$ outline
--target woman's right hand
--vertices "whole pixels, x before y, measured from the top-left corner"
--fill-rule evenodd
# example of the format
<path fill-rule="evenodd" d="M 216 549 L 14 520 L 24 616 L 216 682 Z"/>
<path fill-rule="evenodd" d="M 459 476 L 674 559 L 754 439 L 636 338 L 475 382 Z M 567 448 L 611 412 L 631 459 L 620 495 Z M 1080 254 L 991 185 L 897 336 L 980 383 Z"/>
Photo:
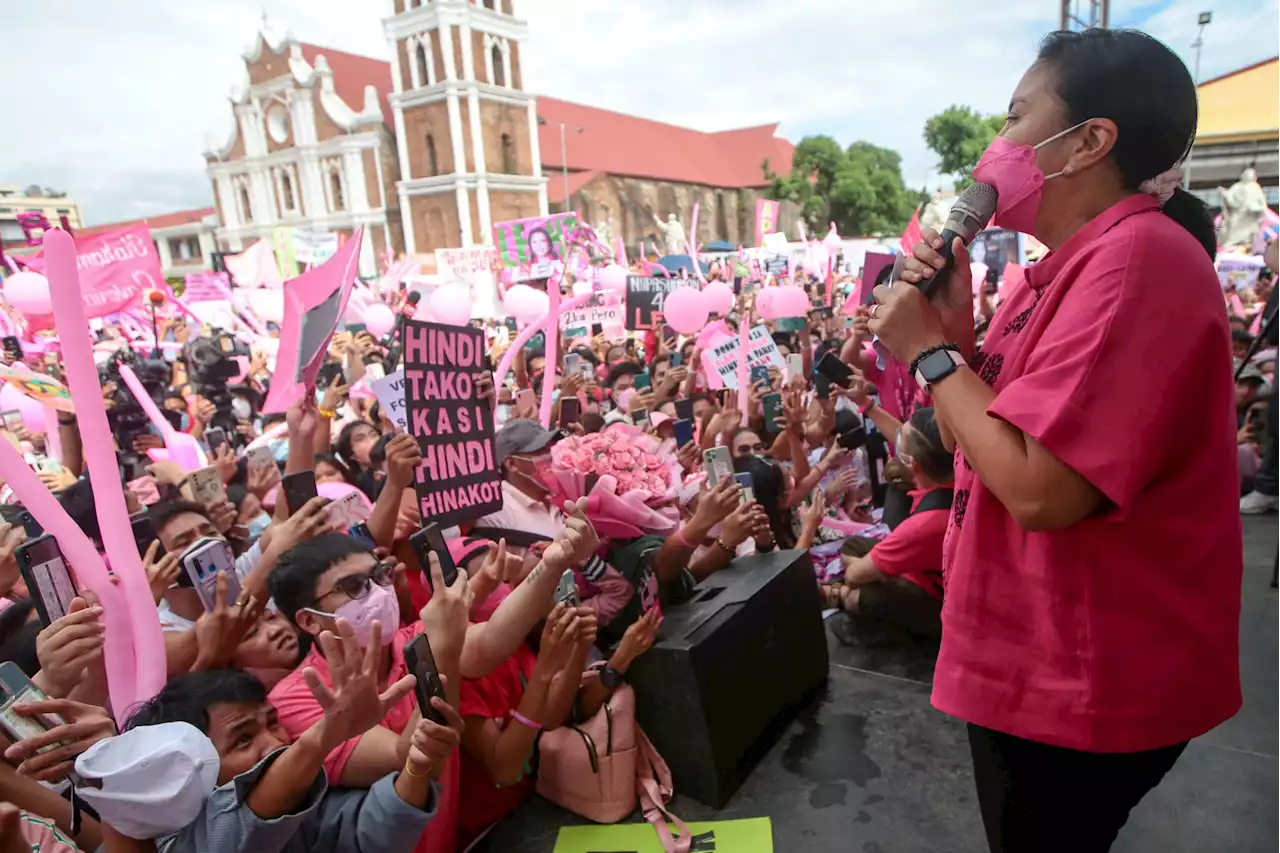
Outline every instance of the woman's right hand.
<path fill-rule="evenodd" d="M 724 520 L 720 539 L 725 545 L 735 549 L 747 539 L 753 537 L 755 532 L 754 503 L 746 503 L 739 506 Z"/>
<path fill-rule="evenodd" d="M 102 607 L 98 605 L 90 606 L 83 597 L 75 597 L 68 605 L 69 612 L 40 631 L 36 640 L 36 652 L 47 693 L 54 698 L 66 698 L 82 678 L 86 665 L 102 657 L 105 628 L 101 621 Z"/>
<path fill-rule="evenodd" d="M 632 662 L 651 648 L 663 621 L 661 610 L 655 607 L 629 626 L 610 660 L 610 667 L 624 673 Z"/>
<path fill-rule="evenodd" d="M 741 486 L 736 480 L 725 477 L 715 486 L 704 490 L 700 498 L 693 520 L 700 526 L 709 528 L 720 522 L 730 515 L 741 502 Z"/>
<path fill-rule="evenodd" d="M 576 644 L 578 616 L 577 608 L 570 608 L 561 603 L 557 603 L 545 621 L 535 667 L 549 676 L 562 670 Z"/>
<path fill-rule="evenodd" d="M 971 327 L 973 316 L 973 299 L 972 270 L 968 262 L 968 255 L 961 242 L 959 252 L 952 248 L 956 260 L 948 277 L 945 289 L 938 293 L 932 301 L 950 329 L 951 320 L 961 315 L 967 318 Z M 944 245 L 941 236 L 931 227 L 922 230 L 922 239 L 912 248 L 912 256 L 905 257 L 900 279 L 915 285 L 932 278 L 945 264 L 942 251 Z"/>
<path fill-rule="evenodd" d="M 339 375 L 334 377 L 325 391 L 319 408 L 331 412 L 335 411 L 345 402 L 350 389 L 344 382 L 343 376 Z"/>

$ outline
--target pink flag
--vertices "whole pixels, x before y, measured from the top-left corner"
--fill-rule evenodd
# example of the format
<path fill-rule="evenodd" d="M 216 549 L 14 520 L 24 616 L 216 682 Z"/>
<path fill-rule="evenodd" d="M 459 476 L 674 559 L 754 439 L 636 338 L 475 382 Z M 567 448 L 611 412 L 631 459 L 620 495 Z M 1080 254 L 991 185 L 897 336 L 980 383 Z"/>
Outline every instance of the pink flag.
<path fill-rule="evenodd" d="M 763 199 L 756 199 L 755 231 L 755 246 L 762 245 L 763 237 L 778 230 L 780 210 L 780 205 L 778 201 Z"/>
<path fill-rule="evenodd" d="M 330 339 L 344 310 L 356 276 L 360 249 L 364 233 L 362 226 L 329 260 L 284 283 L 284 312 L 275 371 L 262 411 L 267 414 L 284 412 L 314 385 Z"/>
<path fill-rule="evenodd" d="M 913 215 L 902 235 L 900 243 L 903 253 L 908 256 L 912 255 L 913 249 L 915 244 L 923 239 L 922 229 L 919 218 L 919 209 Z"/>
<path fill-rule="evenodd" d="M 158 289 L 164 286 L 164 277 L 156 250 L 147 227 L 141 225 L 78 240 L 75 244 L 80 286 L 86 317 L 90 319 L 120 312 L 136 301 L 145 289 Z M 23 258 L 24 264 L 39 272 L 46 272 L 43 253 Z"/>

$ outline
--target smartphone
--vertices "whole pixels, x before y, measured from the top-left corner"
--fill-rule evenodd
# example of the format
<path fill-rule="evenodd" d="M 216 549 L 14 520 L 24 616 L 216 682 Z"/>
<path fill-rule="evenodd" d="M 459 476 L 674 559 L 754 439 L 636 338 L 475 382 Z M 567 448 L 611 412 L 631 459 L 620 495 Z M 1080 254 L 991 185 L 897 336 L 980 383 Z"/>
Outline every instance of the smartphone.
<path fill-rule="evenodd" d="M 777 420 L 783 417 L 782 396 L 778 393 L 769 393 L 762 397 L 765 427 L 768 432 L 775 433 L 780 430 Z"/>
<path fill-rule="evenodd" d="M 704 467 L 706 468 L 708 485 L 713 487 L 717 485 L 722 478 L 733 476 L 733 465 L 729 446 L 718 446 L 704 450 Z"/>
<path fill-rule="evenodd" d="M 228 439 L 225 429 L 218 427 L 210 427 L 205 430 L 205 441 L 208 447 L 211 456 L 216 455 L 219 448 L 228 444 Z"/>
<path fill-rule="evenodd" d="M 581 405 L 577 397 L 567 397 L 560 400 L 560 409 L 559 426 L 564 429 L 568 429 L 571 424 L 575 423 L 580 419 L 581 413 Z"/>
<path fill-rule="evenodd" d="M 158 541 L 158 532 L 153 520 L 146 511 L 130 516 L 132 530 L 139 555 L 144 556 L 152 543 Z M 156 559 L 167 553 L 162 543 L 157 551 Z"/>
<path fill-rule="evenodd" d="M 843 328 L 848 329 L 852 329 L 854 326 L 855 317 L 850 315 L 846 315 L 843 319 Z"/>
<path fill-rule="evenodd" d="M 828 351 L 823 355 L 816 368 L 818 372 L 829 379 L 831 383 L 841 387 L 848 387 L 853 377 L 853 370 L 843 362 L 839 358 L 834 352 Z"/>
<path fill-rule="evenodd" d="M 39 472 L 55 473 L 61 473 L 63 469 L 59 461 L 51 457 L 43 456 L 37 460 L 36 470 Z"/>
<path fill-rule="evenodd" d="M 20 338 L 10 335 L 0 338 L 5 354 L 13 361 L 21 360 L 24 356 L 24 352 L 21 346 Z"/>
<path fill-rule="evenodd" d="M 755 365 L 750 368 L 750 381 L 753 386 L 757 383 L 763 382 L 767 388 L 770 386 L 770 377 L 768 365 Z"/>
<path fill-rule="evenodd" d="M 814 307 L 813 312 L 819 319 L 830 319 L 833 315 L 833 307 L 826 305 L 818 305 Z"/>
<path fill-rule="evenodd" d="M 601 323 L 593 323 L 591 326 L 591 333 L 593 338 L 603 334 L 603 327 Z"/>
<path fill-rule="evenodd" d="M 345 324 L 345 330 L 354 336 L 367 331 L 367 324 L 358 322 L 356 323 L 349 323 Z"/>
<path fill-rule="evenodd" d="M 46 627 L 56 620 L 67 614 L 70 602 L 77 594 L 77 587 L 55 538 L 46 534 L 17 546 L 15 557 L 22 577 L 34 602 L 40 622 Z"/>
<path fill-rule="evenodd" d="M 677 419 L 692 421 L 694 420 L 694 402 L 690 399 L 681 399 L 674 402 L 674 406 Z"/>
<path fill-rule="evenodd" d="M 517 407 L 527 408 L 535 404 L 533 392 L 531 389 L 522 389 L 516 393 L 515 403 Z"/>
<path fill-rule="evenodd" d="M 867 435 L 867 430 L 864 423 L 859 423 L 858 425 L 840 434 L 837 438 L 837 442 L 840 447 L 850 450 L 854 450 L 861 447 L 866 443 Z"/>
<path fill-rule="evenodd" d="M 222 482 L 220 472 L 216 466 L 211 466 L 191 472 L 188 476 L 188 481 L 195 501 L 208 505 L 225 497 L 225 489 Z"/>
<path fill-rule="evenodd" d="M 29 510 L 23 509 L 17 517 L 17 523 L 22 526 L 29 540 L 37 538 L 44 535 L 44 529 L 34 517 Z"/>
<path fill-rule="evenodd" d="M 308 501 L 317 496 L 317 491 L 314 470 L 305 470 L 292 473 L 283 477 L 280 484 L 280 489 L 284 496 L 288 513 L 291 516 L 301 509 Z"/>
<path fill-rule="evenodd" d="M 831 394 L 831 380 L 826 376 L 819 373 L 814 376 L 815 391 L 817 399 L 822 400 L 829 399 Z"/>
<path fill-rule="evenodd" d="M 576 580 L 572 569 L 566 569 L 561 576 L 555 592 L 555 602 L 564 604 L 569 607 L 577 607 L 580 602 L 577 590 Z"/>
<path fill-rule="evenodd" d="M 651 378 L 648 371 L 643 371 L 634 376 L 634 386 L 637 391 L 649 389 L 651 386 Z"/>
<path fill-rule="evenodd" d="M 343 376 L 343 367 L 341 363 L 335 362 L 326 362 L 321 367 L 317 375 L 316 384 L 316 388 L 322 392 L 330 387 L 335 379 Z"/>
<path fill-rule="evenodd" d="M 351 528 L 366 521 L 368 517 L 367 501 L 362 494 L 354 492 L 330 503 L 325 509 L 331 524 L 340 528 Z"/>
<path fill-rule="evenodd" d="M 682 448 L 694 440 L 694 425 L 692 419 L 680 419 L 675 421 L 673 425 L 675 438 L 677 447 Z"/>
<path fill-rule="evenodd" d="M 15 432 L 23 426 L 23 419 L 20 410 L 7 410 L 0 413 L 0 417 L 3 421 L 4 427 L 11 432 Z"/>
<path fill-rule="evenodd" d="M 416 678 L 415 691 L 422 716 L 440 725 L 447 725 L 444 715 L 431 705 L 430 699 L 435 696 L 447 702 L 444 686 L 439 674 L 426 634 L 422 632 L 404 646 L 404 656 L 406 667 Z"/>
<path fill-rule="evenodd" d="M 670 368 L 674 368 L 684 366 L 684 358 L 682 353 L 678 352 L 671 352 L 668 357 L 668 364 Z"/>
<path fill-rule="evenodd" d="M 579 373 L 581 368 L 582 359 L 581 355 L 574 353 L 565 354 L 564 361 L 564 369 L 565 375 L 569 375 Z"/>
<path fill-rule="evenodd" d="M 434 551 L 440 564 L 443 579 L 446 586 L 452 585 L 458 574 L 457 567 L 448 548 L 438 525 L 434 523 L 429 523 L 409 537 L 410 544 L 418 560 L 426 585 L 431 585 L 429 554 Z"/>
<path fill-rule="evenodd" d="M 64 724 L 65 720 L 57 714 L 21 715 L 12 709 L 17 705 L 44 701 L 49 698 L 28 679 L 17 664 L 11 661 L 0 663 L 0 727 L 9 738 L 15 742 L 42 735 L 48 730 Z M 38 750 L 37 755 L 63 746 L 59 743 L 55 743 Z"/>
<path fill-rule="evenodd" d="M 247 467 L 252 469 L 275 465 L 275 460 L 270 448 L 265 445 L 260 445 L 250 448 L 246 451 Z"/>
<path fill-rule="evenodd" d="M 376 546 L 376 542 L 372 533 L 366 522 L 362 522 L 354 525 L 348 529 L 348 535 L 358 540 L 372 550 Z"/>
<path fill-rule="evenodd" d="M 630 416 L 634 426 L 643 427 L 649 426 L 649 413 L 647 408 L 638 408 L 630 411 Z"/>
<path fill-rule="evenodd" d="M 740 494 L 740 503 L 745 504 L 755 501 L 753 486 L 753 478 L 751 474 L 747 472 L 734 474 L 735 480 L 742 486 L 742 490 Z"/>
<path fill-rule="evenodd" d="M 183 552 L 180 563 L 191 585 L 195 590 L 206 612 L 212 611 L 216 605 L 216 582 L 219 571 L 227 574 L 226 603 L 233 604 L 240 595 L 241 585 L 235 569 L 235 562 L 230 546 L 225 540 L 205 537 L 196 541 Z"/>
<path fill-rule="evenodd" d="M 789 381 L 799 377 L 803 376 L 803 354 L 789 354 L 787 358 L 786 376 Z"/>
<path fill-rule="evenodd" d="M 782 317 L 775 320 L 775 327 L 778 332 L 798 332 L 803 330 L 806 326 L 806 319 L 803 317 Z"/>

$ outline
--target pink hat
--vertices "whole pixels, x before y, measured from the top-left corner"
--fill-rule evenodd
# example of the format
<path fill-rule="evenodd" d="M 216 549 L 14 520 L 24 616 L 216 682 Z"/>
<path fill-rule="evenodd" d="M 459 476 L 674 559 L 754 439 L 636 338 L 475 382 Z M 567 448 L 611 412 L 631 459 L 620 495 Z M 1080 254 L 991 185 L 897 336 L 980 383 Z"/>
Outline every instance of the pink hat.
<path fill-rule="evenodd" d="M 446 543 L 455 565 L 463 568 L 467 560 L 478 553 L 487 551 L 492 544 L 489 540 L 471 537 L 449 539 Z"/>
<path fill-rule="evenodd" d="M 651 427 L 655 429 L 663 424 L 670 422 L 674 420 L 671 416 L 660 412 L 652 412 L 649 416 L 649 420 Z"/>

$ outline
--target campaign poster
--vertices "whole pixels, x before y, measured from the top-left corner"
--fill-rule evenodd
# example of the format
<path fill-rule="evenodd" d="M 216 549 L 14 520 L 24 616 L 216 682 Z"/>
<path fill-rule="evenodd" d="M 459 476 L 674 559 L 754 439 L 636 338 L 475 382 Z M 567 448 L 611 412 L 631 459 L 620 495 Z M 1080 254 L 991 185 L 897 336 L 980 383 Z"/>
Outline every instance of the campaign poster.
<path fill-rule="evenodd" d="M 546 217 L 536 217 L 495 223 L 492 230 L 498 261 L 501 266 L 512 270 L 512 281 L 519 282 L 552 278 L 563 274 L 568 244 L 567 236 L 578 229 L 578 218 L 575 211 Z"/>
<path fill-rule="evenodd" d="M 371 386 L 379 402 L 382 411 L 397 429 L 408 432 L 408 422 L 404 386 L 405 378 L 403 370 L 397 370 L 380 379 L 373 381 Z"/>
<path fill-rule="evenodd" d="M 666 296 L 677 288 L 686 287 L 698 288 L 699 284 L 696 279 L 684 279 L 675 277 L 627 276 L 625 303 L 625 328 L 631 330 L 643 330 L 652 328 L 661 322 L 661 314 Z"/>
<path fill-rule="evenodd" d="M 85 314 L 90 319 L 118 313 L 137 301 L 144 290 L 163 288 L 164 278 L 156 249 L 146 225 L 133 227 L 76 240 L 77 264 Z M 22 257 L 23 266 L 44 274 L 46 267 L 43 251 L 37 255 Z"/>
<path fill-rule="evenodd" d="M 448 527 L 501 510 L 503 502 L 494 445 L 495 427 L 493 410 L 489 402 L 479 399 L 475 381 L 484 371 L 485 339 L 482 330 L 406 319 L 404 327 L 404 389 L 409 431 L 419 442 L 423 459 L 415 473 L 415 489 L 423 519 Z"/>

